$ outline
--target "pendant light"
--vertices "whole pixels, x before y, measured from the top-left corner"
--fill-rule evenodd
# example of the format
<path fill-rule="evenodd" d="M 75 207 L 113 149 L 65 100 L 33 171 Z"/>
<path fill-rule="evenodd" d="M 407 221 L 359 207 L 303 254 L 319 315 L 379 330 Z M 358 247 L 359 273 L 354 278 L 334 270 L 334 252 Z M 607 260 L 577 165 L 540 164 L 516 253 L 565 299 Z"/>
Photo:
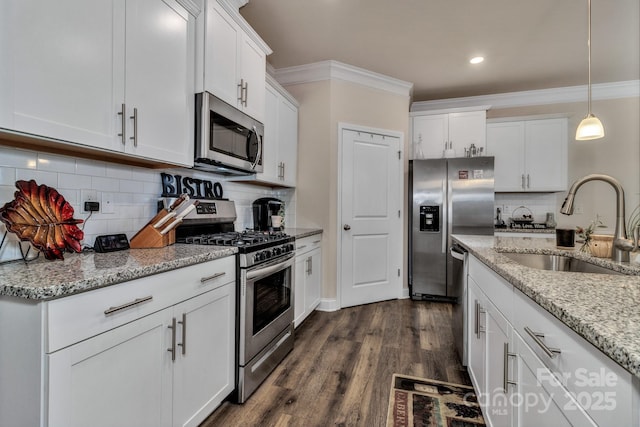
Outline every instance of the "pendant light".
<path fill-rule="evenodd" d="M 604 128 L 600 120 L 596 116 L 592 114 L 591 109 L 592 90 L 591 87 L 591 0 L 588 0 L 588 114 L 580 123 L 576 131 L 576 140 L 587 140 L 598 139 L 604 137 Z"/>

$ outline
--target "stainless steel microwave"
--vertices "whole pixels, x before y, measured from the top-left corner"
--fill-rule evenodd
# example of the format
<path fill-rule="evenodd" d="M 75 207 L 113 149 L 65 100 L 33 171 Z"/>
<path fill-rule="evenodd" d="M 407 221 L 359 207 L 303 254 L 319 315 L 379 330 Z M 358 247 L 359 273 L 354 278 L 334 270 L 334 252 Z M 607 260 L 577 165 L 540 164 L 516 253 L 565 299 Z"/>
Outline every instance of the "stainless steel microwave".
<path fill-rule="evenodd" d="M 206 170 L 227 175 L 245 175 L 263 171 L 263 164 L 262 160 L 264 128 L 263 124 L 211 94 L 206 92 L 196 94 L 196 106 L 195 110 L 196 124 L 195 139 L 196 137 L 194 168 Z"/>

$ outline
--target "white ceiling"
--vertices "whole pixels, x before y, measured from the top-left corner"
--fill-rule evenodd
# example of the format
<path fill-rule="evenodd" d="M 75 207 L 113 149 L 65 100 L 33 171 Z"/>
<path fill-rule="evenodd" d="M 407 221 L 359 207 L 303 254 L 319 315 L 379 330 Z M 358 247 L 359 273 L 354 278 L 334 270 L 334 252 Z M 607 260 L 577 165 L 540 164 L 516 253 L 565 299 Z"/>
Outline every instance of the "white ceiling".
<path fill-rule="evenodd" d="M 328 60 L 334 60 L 413 83 L 413 101 L 419 101 L 579 85 L 587 83 L 587 0 L 252 0 L 239 11 L 274 51 L 267 61 L 276 69 Z M 600 83 L 640 79 L 640 0 L 592 0 L 592 83 Z M 467 60 L 478 54 L 486 56 L 485 62 L 474 67 Z"/>

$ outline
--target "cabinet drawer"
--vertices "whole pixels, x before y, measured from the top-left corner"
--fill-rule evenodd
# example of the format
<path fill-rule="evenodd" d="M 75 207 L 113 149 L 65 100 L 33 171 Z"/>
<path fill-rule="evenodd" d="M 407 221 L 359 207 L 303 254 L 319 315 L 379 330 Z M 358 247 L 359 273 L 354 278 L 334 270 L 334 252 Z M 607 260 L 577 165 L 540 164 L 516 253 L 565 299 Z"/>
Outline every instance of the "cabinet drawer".
<path fill-rule="evenodd" d="M 321 246 L 322 234 L 315 234 L 317 235 L 308 236 L 301 239 L 296 239 L 296 255 L 300 255 L 308 252 Z"/>
<path fill-rule="evenodd" d="M 604 426 L 632 425 L 632 375 L 521 292 L 515 289 L 514 296 L 514 312 L 518 313 L 513 322 L 516 332 L 542 362 L 572 394 L 575 399 L 598 424 Z M 561 353 L 553 353 L 553 357 L 544 352 L 543 345 L 550 349 L 558 349 Z M 538 343 L 525 328 L 534 333 L 543 334 Z M 545 377 L 538 380 L 544 381 Z"/>
<path fill-rule="evenodd" d="M 488 298 L 509 322 L 512 322 L 513 312 L 513 286 L 500 276 L 488 267 L 479 261 L 474 257 L 469 257 L 469 266 L 468 275 L 473 278 Z"/>
<path fill-rule="evenodd" d="M 219 259 L 137 279 L 122 283 L 47 302 L 47 344 L 45 352 L 49 353 L 122 325 L 187 299 L 236 280 L 235 269 L 235 256 Z"/>

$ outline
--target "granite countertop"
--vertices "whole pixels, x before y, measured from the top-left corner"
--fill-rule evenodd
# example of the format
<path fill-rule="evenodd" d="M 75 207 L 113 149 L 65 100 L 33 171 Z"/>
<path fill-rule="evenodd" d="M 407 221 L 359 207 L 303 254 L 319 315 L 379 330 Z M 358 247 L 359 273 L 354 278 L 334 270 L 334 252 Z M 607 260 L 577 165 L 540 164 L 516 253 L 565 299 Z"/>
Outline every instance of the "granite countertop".
<path fill-rule="evenodd" d="M 97 288 L 111 285 L 166 271 L 237 254 L 237 248 L 213 246 L 176 244 L 167 247 L 154 249 L 132 249 L 108 253 L 83 252 L 79 254 L 73 253 L 65 254 L 64 261 L 49 261 L 41 257 L 26 264 L 22 261 L 16 261 L 0 264 L 0 296 L 8 296 L 36 300 L 45 300 L 62 297 Z"/>
<path fill-rule="evenodd" d="M 235 255 L 239 251 L 234 247 L 228 247 L 186 244 L 176 244 L 167 247 L 154 249 L 132 249 L 109 253 L 84 252 L 79 254 L 73 253 L 65 254 L 64 261 L 48 261 L 41 257 L 31 262 L 15 261 L 0 264 L 0 295 L 35 300 L 46 300 L 58 298 L 163 272 L 224 257 Z M 298 239 L 322 233 L 323 229 L 299 228 L 287 228 L 284 232 Z"/>
<path fill-rule="evenodd" d="M 284 231 L 288 234 L 293 236 L 297 239 L 302 239 L 302 238 L 324 233 L 322 229 L 308 228 L 285 228 Z"/>
<path fill-rule="evenodd" d="M 508 281 L 542 307 L 634 375 L 640 378 L 640 265 L 636 263 L 617 264 L 608 259 L 598 258 L 577 250 L 558 250 L 555 245 L 555 239 L 545 238 L 528 238 L 454 235 L 453 238 L 465 247 L 482 262 Z M 547 271 L 526 267 L 504 256 L 500 252 L 559 254 L 567 255 L 620 271 L 631 275 L 613 275 Z"/>

